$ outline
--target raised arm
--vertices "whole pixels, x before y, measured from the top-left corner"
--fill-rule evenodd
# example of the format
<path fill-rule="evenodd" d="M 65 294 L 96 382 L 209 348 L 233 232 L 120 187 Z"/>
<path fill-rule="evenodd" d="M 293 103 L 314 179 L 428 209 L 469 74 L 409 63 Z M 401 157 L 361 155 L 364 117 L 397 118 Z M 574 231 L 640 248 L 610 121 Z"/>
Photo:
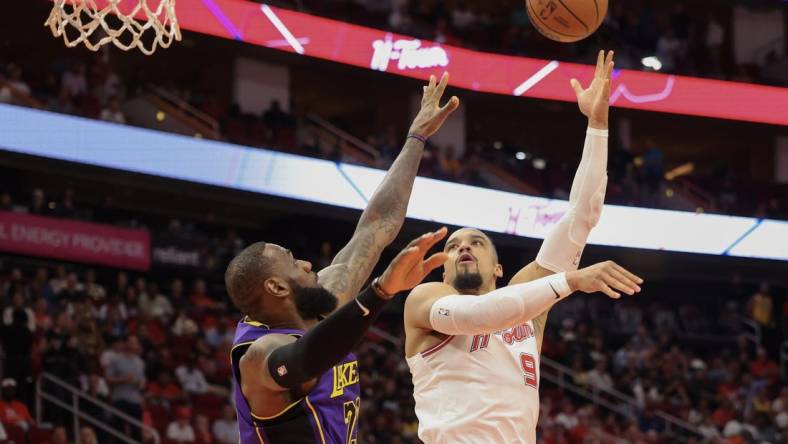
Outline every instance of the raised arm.
<path fill-rule="evenodd" d="M 510 285 L 519 284 L 544 277 L 553 273 L 573 271 L 577 269 L 589 234 L 600 218 L 603 205 L 607 181 L 608 130 L 609 101 L 611 76 L 614 65 L 612 50 L 606 54 L 600 50 L 592 84 L 585 90 L 575 78 L 570 83 L 576 94 L 580 111 L 588 118 L 588 126 L 581 159 L 570 190 L 569 207 L 566 213 L 545 239 L 535 261 L 522 268 L 511 280 Z M 540 351 L 549 308 L 533 320 L 538 347 Z"/>
<path fill-rule="evenodd" d="M 439 130 L 447 118 L 459 105 L 459 99 L 453 96 L 444 106 L 440 107 L 440 101 L 449 80 L 449 75 L 445 73 L 438 84 L 432 75 L 429 84 L 424 87 L 421 109 L 412 123 L 404 146 L 381 183 L 376 190 L 362 214 L 351 239 L 347 245 L 338 252 L 331 265 L 318 273 L 320 284 L 338 296 L 340 303 L 352 299 L 368 279 L 382 252 L 396 237 L 404 221 L 413 185 L 423 153 L 425 140 Z"/>

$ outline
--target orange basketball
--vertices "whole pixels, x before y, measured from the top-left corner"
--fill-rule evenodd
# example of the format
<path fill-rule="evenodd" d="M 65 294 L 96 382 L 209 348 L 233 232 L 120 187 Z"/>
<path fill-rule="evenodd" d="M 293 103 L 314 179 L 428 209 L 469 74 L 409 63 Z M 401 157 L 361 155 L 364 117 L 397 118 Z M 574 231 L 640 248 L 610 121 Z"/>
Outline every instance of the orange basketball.
<path fill-rule="evenodd" d="M 598 28 L 603 21 L 607 11 L 608 0 L 525 0 L 526 8 L 531 22 L 536 29 L 547 38 L 560 42 L 576 42 L 589 36 Z"/>

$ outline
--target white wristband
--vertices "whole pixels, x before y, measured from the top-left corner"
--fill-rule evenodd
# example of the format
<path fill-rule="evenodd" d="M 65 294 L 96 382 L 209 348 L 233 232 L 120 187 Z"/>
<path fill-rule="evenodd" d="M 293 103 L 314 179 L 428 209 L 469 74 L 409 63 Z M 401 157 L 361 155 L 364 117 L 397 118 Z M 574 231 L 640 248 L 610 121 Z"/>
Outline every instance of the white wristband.
<path fill-rule="evenodd" d="M 609 130 L 605 129 L 600 129 L 588 127 L 587 130 L 587 135 L 592 135 L 597 136 L 608 137 L 609 135 Z"/>
<path fill-rule="evenodd" d="M 557 299 L 561 299 L 571 294 L 572 292 L 567 280 L 565 272 L 555 274 L 551 275 L 546 278 L 556 295 Z"/>

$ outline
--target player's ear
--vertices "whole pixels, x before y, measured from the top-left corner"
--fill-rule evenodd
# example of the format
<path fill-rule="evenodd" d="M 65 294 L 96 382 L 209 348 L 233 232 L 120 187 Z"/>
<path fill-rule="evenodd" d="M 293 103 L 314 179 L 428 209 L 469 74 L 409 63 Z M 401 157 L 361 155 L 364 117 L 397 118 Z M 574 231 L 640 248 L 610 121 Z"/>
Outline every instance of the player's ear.
<path fill-rule="evenodd" d="M 503 277 L 503 268 L 501 264 L 496 264 L 494 270 L 494 276 L 498 279 Z"/>
<path fill-rule="evenodd" d="M 291 291 L 289 284 L 284 280 L 280 278 L 276 277 L 270 277 L 264 281 L 264 287 L 266 291 L 273 296 L 278 298 L 282 298 L 287 296 Z"/>

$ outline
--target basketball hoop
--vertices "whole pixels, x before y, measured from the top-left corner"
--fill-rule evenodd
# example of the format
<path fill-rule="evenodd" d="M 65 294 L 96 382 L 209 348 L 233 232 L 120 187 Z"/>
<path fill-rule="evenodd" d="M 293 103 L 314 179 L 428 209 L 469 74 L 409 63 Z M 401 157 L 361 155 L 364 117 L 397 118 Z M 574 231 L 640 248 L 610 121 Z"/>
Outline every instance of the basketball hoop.
<path fill-rule="evenodd" d="M 175 0 L 54 0 L 54 6 L 44 26 L 49 26 L 56 39 L 62 36 L 67 47 L 74 47 L 81 43 L 91 50 L 96 51 L 102 46 L 111 42 L 117 47 L 125 51 L 138 47 L 145 55 L 151 55 L 160 45 L 163 49 L 169 47 L 173 40 L 182 40 L 175 12 Z M 149 3 L 156 8 L 150 8 Z"/>

